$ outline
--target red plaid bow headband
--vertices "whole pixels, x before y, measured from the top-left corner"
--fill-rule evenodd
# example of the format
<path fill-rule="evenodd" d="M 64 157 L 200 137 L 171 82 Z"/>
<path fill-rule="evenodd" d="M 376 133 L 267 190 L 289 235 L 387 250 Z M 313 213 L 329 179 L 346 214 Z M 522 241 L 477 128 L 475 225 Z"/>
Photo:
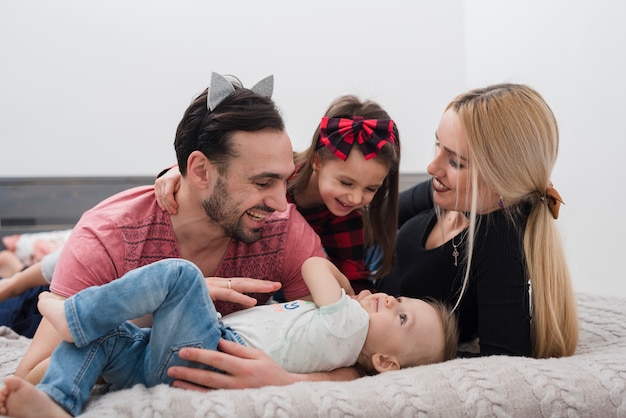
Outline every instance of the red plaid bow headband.
<path fill-rule="evenodd" d="M 354 143 L 355 137 L 366 160 L 375 157 L 380 151 L 383 145 L 396 142 L 395 134 L 393 130 L 394 124 L 393 120 L 371 119 L 365 120 L 360 116 L 356 116 L 351 119 L 343 118 L 322 118 L 320 126 L 320 143 L 318 147 L 325 146 L 335 155 L 345 161 Z"/>

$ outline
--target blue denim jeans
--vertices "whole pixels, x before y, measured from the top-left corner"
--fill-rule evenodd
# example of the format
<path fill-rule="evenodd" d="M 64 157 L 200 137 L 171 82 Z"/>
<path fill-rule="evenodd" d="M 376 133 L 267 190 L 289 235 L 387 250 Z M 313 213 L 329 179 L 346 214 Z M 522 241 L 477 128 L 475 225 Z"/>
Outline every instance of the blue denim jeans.
<path fill-rule="evenodd" d="M 131 387 L 136 384 L 143 384 L 149 387 L 162 383 L 171 384 L 172 380 L 167 375 L 168 368 L 175 365 L 210 368 L 206 366 L 181 360 L 177 352 L 184 347 L 195 347 L 215 350 L 219 339 L 223 338 L 244 344 L 239 335 L 223 324 L 209 296 L 203 275 L 195 265 L 183 259 L 166 259 L 132 271 L 120 278 L 102 286 L 88 288 L 67 299 L 64 306 L 74 344 L 63 342 L 53 353 L 48 370 L 38 387 L 73 415 L 80 414 L 100 374 L 115 390 Z M 153 319 L 152 328 L 140 328 L 126 321 L 152 313 Z"/>

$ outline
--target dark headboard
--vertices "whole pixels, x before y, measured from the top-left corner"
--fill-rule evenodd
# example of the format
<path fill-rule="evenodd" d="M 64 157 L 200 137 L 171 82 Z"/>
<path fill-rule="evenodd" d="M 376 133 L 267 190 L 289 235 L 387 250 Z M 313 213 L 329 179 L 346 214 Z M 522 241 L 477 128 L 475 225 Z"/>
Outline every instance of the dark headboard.
<path fill-rule="evenodd" d="M 73 227 L 79 219 L 83 212 L 92 207 L 104 199 L 120 191 L 137 186 L 150 184 L 154 184 L 154 177 L 122 176 L 118 177 L 64 177 L 0 178 L 0 238 L 7 235 L 69 229 Z M 410 186 L 428 178 L 426 173 L 407 173 L 400 176 L 400 191 Z M 3 247 L 0 241 L 0 249 Z"/>
<path fill-rule="evenodd" d="M 64 177 L 22 178 L 0 178 L 0 238 L 7 235 L 69 229 L 75 225 L 82 213 L 104 199 L 122 190 L 142 185 L 153 184 L 155 177 L 127 177 Z"/>

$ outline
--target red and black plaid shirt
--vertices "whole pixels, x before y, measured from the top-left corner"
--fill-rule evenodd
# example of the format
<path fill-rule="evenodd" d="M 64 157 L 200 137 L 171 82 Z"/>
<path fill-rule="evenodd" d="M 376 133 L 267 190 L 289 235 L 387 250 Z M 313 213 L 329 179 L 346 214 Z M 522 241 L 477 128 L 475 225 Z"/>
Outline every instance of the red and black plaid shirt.
<path fill-rule="evenodd" d="M 323 207 L 310 209 L 297 207 L 298 210 L 321 238 L 321 243 L 330 259 L 349 280 L 358 280 L 370 278 L 370 273 L 364 263 L 364 228 L 361 212 L 354 210 L 346 216 L 334 216 L 324 205 Z M 295 204 L 293 195 L 287 194 L 288 201 Z"/>

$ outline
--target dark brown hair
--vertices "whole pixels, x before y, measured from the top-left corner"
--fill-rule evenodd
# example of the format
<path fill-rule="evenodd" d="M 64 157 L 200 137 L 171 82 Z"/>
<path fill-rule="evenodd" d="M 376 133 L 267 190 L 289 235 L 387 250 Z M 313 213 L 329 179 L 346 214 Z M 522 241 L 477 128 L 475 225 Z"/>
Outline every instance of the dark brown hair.
<path fill-rule="evenodd" d="M 224 99 L 212 112 L 207 109 L 207 100 L 208 88 L 191 103 L 178 126 L 174 143 L 179 168 L 182 175 L 186 175 L 188 158 L 193 151 L 200 150 L 223 174 L 230 159 L 237 156 L 230 146 L 230 139 L 235 131 L 244 131 L 253 132 L 265 129 L 284 130 L 284 121 L 273 101 L 269 98 L 257 94 L 248 89 L 235 86 L 235 91 Z"/>

